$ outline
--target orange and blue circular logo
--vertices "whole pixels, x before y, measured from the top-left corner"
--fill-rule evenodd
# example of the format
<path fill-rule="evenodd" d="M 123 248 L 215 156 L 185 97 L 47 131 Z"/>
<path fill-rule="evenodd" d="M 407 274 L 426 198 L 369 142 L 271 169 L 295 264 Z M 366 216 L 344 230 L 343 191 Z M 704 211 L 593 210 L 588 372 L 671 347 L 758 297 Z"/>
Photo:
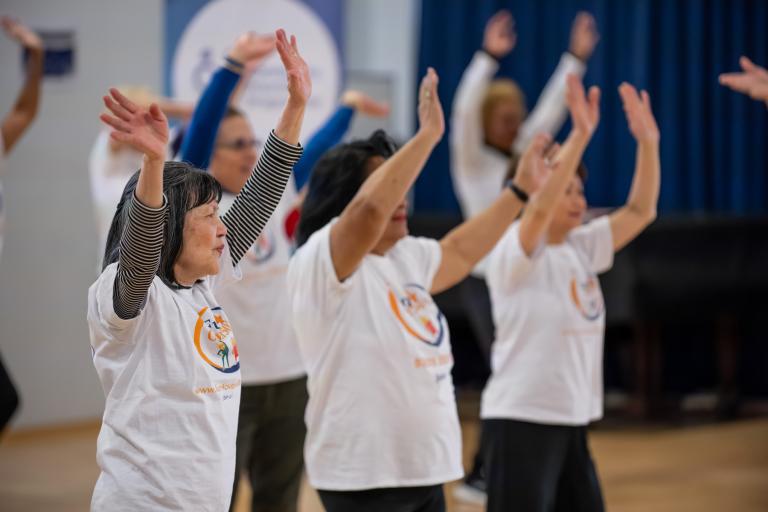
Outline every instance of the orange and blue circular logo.
<path fill-rule="evenodd" d="M 585 319 L 593 321 L 599 318 L 604 312 L 604 302 L 599 283 L 595 276 L 590 275 L 584 282 L 578 281 L 575 277 L 571 279 L 570 288 L 570 292 L 572 300 L 579 311 Z"/>
<path fill-rule="evenodd" d="M 402 295 L 395 293 L 391 288 L 388 292 L 389 304 L 398 321 L 408 333 L 422 342 L 435 347 L 439 346 L 444 341 L 446 329 L 444 316 L 432 299 L 431 295 L 421 286 L 414 284 L 409 284 L 404 287 L 404 291 Z"/>
<path fill-rule="evenodd" d="M 194 333 L 194 344 L 198 353 L 207 364 L 219 371 L 225 373 L 233 373 L 239 370 L 239 354 L 237 345 L 233 335 L 232 328 L 221 307 L 210 308 L 206 307 L 199 311 Z"/>

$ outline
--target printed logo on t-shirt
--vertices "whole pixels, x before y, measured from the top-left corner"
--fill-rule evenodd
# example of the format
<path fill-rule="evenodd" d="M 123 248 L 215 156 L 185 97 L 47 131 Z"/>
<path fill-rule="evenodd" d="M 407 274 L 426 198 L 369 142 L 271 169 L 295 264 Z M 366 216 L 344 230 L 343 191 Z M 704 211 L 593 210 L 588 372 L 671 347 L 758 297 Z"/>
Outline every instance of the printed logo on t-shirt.
<path fill-rule="evenodd" d="M 570 288 L 570 295 L 576 307 L 584 318 L 591 321 L 598 319 L 602 314 L 604 310 L 604 304 L 598 280 L 595 276 L 589 275 L 584 282 L 579 281 L 575 277 L 571 279 Z"/>
<path fill-rule="evenodd" d="M 404 286 L 404 295 L 397 294 L 390 288 L 388 294 L 390 306 L 397 319 L 406 331 L 420 341 L 436 347 L 441 344 L 445 336 L 445 331 L 442 313 L 434 302 L 430 294 L 421 286 L 414 284 L 409 284 Z"/>
<path fill-rule="evenodd" d="M 194 333 L 194 344 L 201 358 L 212 367 L 223 373 L 233 373 L 239 370 L 239 355 L 237 346 L 230 324 L 221 307 L 210 308 L 206 307 L 199 311 Z"/>
<path fill-rule="evenodd" d="M 250 259 L 258 263 L 263 263 L 270 259 L 274 255 L 276 248 L 276 242 L 273 233 L 269 230 L 264 230 L 257 240 L 247 253 Z"/>

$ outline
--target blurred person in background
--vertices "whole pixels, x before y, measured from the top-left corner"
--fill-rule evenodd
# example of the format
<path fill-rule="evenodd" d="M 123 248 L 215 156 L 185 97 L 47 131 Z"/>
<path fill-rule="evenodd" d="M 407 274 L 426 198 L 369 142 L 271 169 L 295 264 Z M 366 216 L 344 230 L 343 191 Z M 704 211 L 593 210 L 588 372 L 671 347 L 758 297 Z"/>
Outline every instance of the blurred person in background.
<path fill-rule="evenodd" d="M 41 38 L 34 32 L 17 20 L 3 15 L 0 19 L 0 24 L 7 37 L 20 45 L 26 52 L 25 78 L 12 109 L 2 118 L 0 142 L 0 179 L 5 172 L 7 157 L 36 118 L 40 102 L 44 65 L 44 47 Z M 0 436 L 19 404 L 19 396 L 0 358 Z M 2 186 L 0 184 L 0 256 L 3 248 L 4 222 L 5 224 Z"/>
<path fill-rule="evenodd" d="M 568 116 L 565 101 L 566 75 L 573 74 L 582 77 L 586 71 L 586 65 L 600 39 L 593 16 L 583 11 L 576 16 L 571 30 L 569 50 L 562 55 L 556 68 L 540 95 L 533 111 L 528 115 L 524 94 L 518 85 L 509 78 L 493 78 L 499 68 L 499 61 L 504 58 L 515 48 L 517 40 L 512 15 L 505 9 L 491 17 L 485 28 L 482 48 L 477 51 L 463 74 L 454 98 L 451 123 L 451 171 L 454 187 L 464 218 L 469 219 L 484 209 L 496 199 L 513 155 L 519 156 L 537 133 L 547 133 L 554 137 Z M 491 344 L 494 338 L 490 301 L 484 275 L 485 263 L 481 262 L 461 285 L 462 299 L 475 337 L 487 364 L 490 365 Z M 462 501 L 481 503 L 485 500 L 482 458 L 482 450 L 478 450 L 472 468 L 463 484 L 454 489 L 455 496 Z"/>

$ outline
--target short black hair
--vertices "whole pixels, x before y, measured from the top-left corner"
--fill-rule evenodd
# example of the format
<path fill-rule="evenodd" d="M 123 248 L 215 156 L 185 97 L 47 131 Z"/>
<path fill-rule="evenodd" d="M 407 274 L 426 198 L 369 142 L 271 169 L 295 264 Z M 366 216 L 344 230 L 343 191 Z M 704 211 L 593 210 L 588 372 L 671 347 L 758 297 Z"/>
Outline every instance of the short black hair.
<path fill-rule="evenodd" d="M 165 219 L 160 263 L 157 274 L 165 283 L 171 285 L 176 282 L 173 267 L 182 247 L 184 222 L 186 213 L 192 209 L 215 200 L 220 200 L 222 193 L 221 185 L 208 173 L 194 167 L 189 163 L 168 161 L 164 163 L 163 178 L 163 192 L 166 198 L 168 207 Z M 119 260 L 120 244 L 128 218 L 128 205 L 134 196 L 140 171 L 137 171 L 128 181 L 123 191 L 110 227 L 105 248 L 103 268 Z"/>
<path fill-rule="evenodd" d="M 368 161 L 377 156 L 387 159 L 397 151 L 397 144 L 382 130 L 377 130 L 367 139 L 357 140 L 340 145 L 324 154 L 313 167 L 296 234 L 297 247 L 303 245 L 314 232 L 322 228 L 335 217 L 339 216 L 346 206 L 350 203 L 369 174 Z"/>
<path fill-rule="evenodd" d="M 501 184 L 502 188 L 505 186 L 508 181 L 513 179 L 516 174 L 520 161 L 522 155 L 518 153 L 513 153 L 509 160 L 507 172 L 505 178 Z M 576 171 L 583 184 L 586 182 L 588 175 L 588 170 L 583 161 L 580 161 Z"/>

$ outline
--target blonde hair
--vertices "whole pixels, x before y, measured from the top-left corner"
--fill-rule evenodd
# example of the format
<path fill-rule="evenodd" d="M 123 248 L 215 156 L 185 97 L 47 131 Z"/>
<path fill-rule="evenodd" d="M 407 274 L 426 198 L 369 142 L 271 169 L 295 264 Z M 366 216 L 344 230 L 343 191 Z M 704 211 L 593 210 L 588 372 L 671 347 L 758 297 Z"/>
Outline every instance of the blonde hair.
<path fill-rule="evenodd" d="M 161 98 L 153 92 L 149 87 L 138 85 L 131 85 L 123 84 L 125 85 L 115 86 L 116 89 L 130 100 L 142 107 L 147 107 L 152 103 L 157 103 Z M 106 108 L 103 112 L 108 114 L 110 113 Z"/>
<path fill-rule="evenodd" d="M 491 118 L 491 114 L 499 103 L 508 102 L 516 102 L 524 118 L 527 113 L 525 95 L 519 86 L 513 80 L 504 78 L 494 80 L 488 85 L 482 105 L 482 118 L 484 131 L 487 131 Z"/>

